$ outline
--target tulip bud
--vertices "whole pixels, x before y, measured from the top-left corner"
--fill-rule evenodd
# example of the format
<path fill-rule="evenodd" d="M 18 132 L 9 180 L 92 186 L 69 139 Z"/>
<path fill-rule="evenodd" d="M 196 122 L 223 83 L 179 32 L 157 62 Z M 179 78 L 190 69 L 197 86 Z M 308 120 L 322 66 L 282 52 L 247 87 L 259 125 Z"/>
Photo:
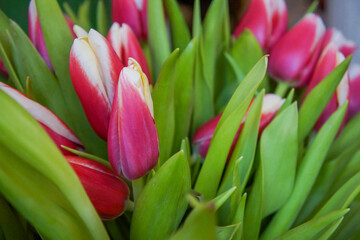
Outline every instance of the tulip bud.
<path fill-rule="evenodd" d="M 358 64 L 354 64 L 356 65 L 351 65 L 349 69 L 350 81 L 350 93 L 349 108 L 348 110 L 349 114 L 349 118 L 353 117 L 360 112 L 360 65 Z"/>
<path fill-rule="evenodd" d="M 89 198 L 97 212 L 103 220 L 109 220 L 119 216 L 125 211 L 125 203 L 129 196 L 129 190 L 127 185 L 121 178 L 116 175 L 107 167 L 97 162 L 74 156 L 65 156 L 65 157 L 72 167 L 82 184 Z"/>
<path fill-rule="evenodd" d="M 279 39 L 279 40 L 274 46 L 271 51 L 269 59 L 269 73 L 277 80 L 286 82 L 293 87 L 301 87 L 307 84 L 310 79 L 312 73 L 322 49 L 322 41 L 325 30 L 325 27 L 323 22 L 319 16 L 315 14 L 308 14 L 289 31 Z"/>
<path fill-rule="evenodd" d="M 101 138 L 106 139 L 107 135 L 113 98 L 120 72 L 123 66 L 119 58 L 116 54 L 108 41 L 99 33 L 92 28 L 87 36 L 83 36 L 75 39 L 70 53 L 70 60 L 69 64 L 71 77 L 74 88 L 80 100 L 86 115 L 93 129 Z M 84 34 L 82 30 L 76 30 L 77 34 Z"/>
<path fill-rule="evenodd" d="M 124 67 L 120 74 L 119 81 L 115 95 L 111 115 L 108 137 L 108 151 L 110 163 L 117 174 L 123 173 L 126 178 L 130 180 L 136 179 L 143 176 L 157 164 L 159 153 L 159 144 L 157 131 L 154 119 L 153 103 L 151 97 L 148 80 L 146 76 L 142 71 L 140 65 L 130 57 L 128 67 Z"/>
<path fill-rule="evenodd" d="M 220 114 L 207 122 L 198 129 L 195 133 L 193 139 L 193 145 L 197 147 L 199 153 L 204 159 L 207 153 L 217 125 L 222 115 Z M 284 102 L 284 99 L 277 95 L 273 94 L 266 94 L 263 99 L 260 122 L 259 127 L 259 132 L 258 137 L 260 137 L 263 131 L 272 120 L 273 119 Z M 246 114 L 241 123 L 234 139 L 231 147 L 229 153 L 228 158 L 230 157 L 235 146 L 237 142 L 246 119 Z M 249 107 L 250 109 L 251 103 Z"/>
<path fill-rule="evenodd" d="M 31 41 L 41 56 L 44 60 L 48 67 L 52 70 L 53 68 L 47 51 L 45 42 L 37 12 L 36 6 L 35 4 L 35 0 L 31 0 L 30 3 L 28 11 L 29 31 L 29 37 Z M 66 21 L 74 37 L 76 36 L 72 30 L 74 24 L 69 17 L 65 16 Z"/>
<path fill-rule="evenodd" d="M 355 43 L 353 41 L 347 40 L 339 30 L 333 28 L 327 30 L 324 36 L 324 46 L 326 46 L 331 42 L 333 42 L 338 48 L 341 53 L 346 57 L 351 54 L 355 51 L 357 47 Z"/>
<path fill-rule="evenodd" d="M 52 139 L 54 142 L 63 153 L 64 154 L 68 154 L 70 153 L 60 146 L 63 145 L 73 149 L 77 149 L 82 148 L 82 144 L 80 141 L 68 126 L 52 112 L 46 108 L 24 95 L 20 92 L 3 83 L 0 82 L 0 90 L 4 91 L 8 95 L 12 98 L 33 116 L 40 124 Z"/>
<path fill-rule="evenodd" d="M 117 22 L 117 23 L 121 24 L 125 23 L 129 25 L 139 39 L 147 39 L 147 0 L 112 0 L 112 18 L 113 22 Z"/>
<path fill-rule="evenodd" d="M 345 59 L 342 53 L 338 49 L 334 43 L 330 42 L 325 48 L 322 53 L 316 66 L 315 70 L 308 87 L 306 92 L 303 99 L 305 99 L 309 92 L 321 82 L 331 71 Z M 330 100 L 317 121 L 314 128 L 318 131 L 321 127 L 332 114 L 349 99 L 349 79 L 347 71 L 337 88 L 336 91 Z M 344 122 L 345 122 L 346 117 L 345 115 Z"/>
<path fill-rule="evenodd" d="M 140 65 L 149 80 L 149 84 L 151 84 L 150 78 L 150 74 L 149 70 L 145 56 L 137 39 L 134 33 L 128 25 L 123 23 L 121 27 L 118 23 L 113 23 L 109 31 L 107 38 L 110 43 L 115 51 L 122 61 L 123 65 L 127 67 L 128 60 L 130 57 L 136 60 Z"/>
<path fill-rule="evenodd" d="M 262 48 L 269 49 L 273 46 L 284 33 L 286 31 L 288 18 L 286 5 L 284 0 L 252 0 L 248 8 L 235 29 L 234 36 L 237 37 L 244 31 L 242 30 L 249 29 L 254 34 Z"/>

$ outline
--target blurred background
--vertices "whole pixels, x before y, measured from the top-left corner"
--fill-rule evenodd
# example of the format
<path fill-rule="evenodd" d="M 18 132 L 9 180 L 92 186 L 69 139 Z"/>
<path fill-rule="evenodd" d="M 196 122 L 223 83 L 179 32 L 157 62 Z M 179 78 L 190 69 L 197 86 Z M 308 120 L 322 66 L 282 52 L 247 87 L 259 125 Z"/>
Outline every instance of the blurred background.
<path fill-rule="evenodd" d="M 320 0 L 319 7 L 317 11 L 323 18 L 327 27 L 334 27 L 342 31 L 345 37 L 355 42 L 360 47 L 360 0 Z M 4 12 L 11 18 L 20 24 L 23 29 L 27 32 L 27 12 L 29 0 L 0 0 L 0 9 Z M 289 27 L 296 23 L 304 14 L 312 2 L 314 0 L 285 0 L 288 6 L 289 16 Z M 234 28 L 241 15 L 246 8 L 249 0 L 229 0 L 230 6 L 232 28 Z M 183 11 L 189 24 L 191 22 L 193 0 L 179 0 Z M 58 1 L 62 7 L 66 1 L 74 11 L 77 11 L 79 5 L 86 0 L 59 0 Z M 90 2 L 91 16 L 95 16 L 96 7 L 98 0 L 87 0 Z M 211 1 L 212 0 L 201 0 L 202 10 L 204 14 L 206 10 Z M 110 22 L 110 12 L 111 0 L 103 0 L 107 9 L 109 22 Z M 360 62 L 360 49 L 354 55 L 354 61 Z M 92 18 L 93 25 L 95 25 L 95 17 Z"/>

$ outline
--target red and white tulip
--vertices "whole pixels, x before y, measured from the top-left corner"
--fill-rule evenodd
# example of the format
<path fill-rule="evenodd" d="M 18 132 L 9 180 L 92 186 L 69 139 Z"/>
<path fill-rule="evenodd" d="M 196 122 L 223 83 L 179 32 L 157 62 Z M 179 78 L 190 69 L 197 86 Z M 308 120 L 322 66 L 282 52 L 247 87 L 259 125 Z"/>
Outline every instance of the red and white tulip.
<path fill-rule="evenodd" d="M 272 48 L 272 47 L 285 32 L 287 27 L 288 18 L 286 5 L 284 0 L 252 0 L 248 8 L 235 29 L 234 36 L 237 37 L 246 29 L 248 29 L 254 34 L 262 48 L 268 50 Z"/>
<path fill-rule="evenodd" d="M 120 74 L 119 81 L 115 95 L 111 115 L 108 137 L 108 152 L 110 163 L 117 174 L 123 174 L 127 179 L 132 180 L 142 177 L 157 164 L 159 155 L 159 144 L 158 135 L 154 119 L 153 104 L 149 87 L 148 79 L 141 69 L 140 65 L 130 57 L 128 67 L 124 67 Z"/>
<path fill-rule="evenodd" d="M 120 72 L 123 66 L 119 58 L 108 41 L 99 33 L 91 28 L 89 35 L 78 27 L 74 27 L 75 31 L 79 37 L 75 39 L 70 54 L 70 73 L 73 85 L 84 109 L 86 115 L 92 127 L 101 138 L 106 139 L 108 131 L 110 116 L 114 95 Z"/>
<path fill-rule="evenodd" d="M 324 36 L 324 46 L 326 46 L 331 42 L 333 42 L 338 48 L 341 53 L 346 57 L 354 53 L 354 52 L 357 48 L 356 44 L 352 41 L 345 38 L 343 34 L 338 30 L 334 28 L 332 28 L 327 30 Z"/>
<path fill-rule="evenodd" d="M 315 14 L 307 14 L 303 19 L 277 41 L 270 53 L 269 60 L 269 74 L 277 80 L 285 82 L 294 87 L 302 87 L 307 84 L 310 79 L 318 59 L 321 53 L 323 45 L 323 36 L 325 32 L 325 27 L 321 18 Z"/>
<path fill-rule="evenodd" d="M 349 110 L 349 118 L 353 117 L 360 112 L 360 65 L 358 64 L 353 64 L 355 65 L 350 65 L 349 71 L 350 81 L 350 96 L 348 112 Z"/>
<path fill-rule="evenodd" d="M 197 147 L 199 153 L 204 159 L 206 156 L 217 125 L 222 115 L 221 113 L 215 117 L 207 122 L 198 129 L 195 133 L 193 139 L 193 145 Z M 275 94 L 266 94 L 263 99 L 260 122 L 259 127 L 259 132 L 258 136 L 260 137 L 263 131 L 273 119 L 281 107 L 285 100 L 279 96 Z M 246 114 L 240 125 L 229 152 L 229 157 L 230 157 L 235 146 L 237 142 L 246 119 Z"/>
<path fill-rule="evenodd" d="M 77 175 L 94 207 L 102 219 L 103 220 L 109 220 L 119 216 L 125 211 L 125 203 L 129 196 L 129 189 L 125 182 L 110 169 L 100 163 L 75 156 L 64 156 L 70 164 Z"/>
<path fill-rule="evenodd" d="M 69 152 L 62 148 L 61 145 L 66 146 L 73 149 L 79 149 L 83 148 L 81 142 L 69 127 L 60 119 L 52 112 L 38 103 L 32 100 L 15 89 L 5 84 L 0 82 L 0 90 L 4 91 L 8 95 L 12 98 L 33 116 L 41 125 L 61 151 L 65 154 L 69 154 Z"/>
<path fill-rule="evenodd" d="M 149 68 L 146 59 L 139 42 L 135 35 L 133 31 L 128 25 L 124 23 L 121 27 L 116 21 L 111 27 L 108 34 L 107 39 L 111 44 L 115 51 L 122 61 L 123 65 L 127 67 L 128 61 L 130 57 L 136 60 L 140 65 L 149 80 L 150 85 L 151 84 Z"/>

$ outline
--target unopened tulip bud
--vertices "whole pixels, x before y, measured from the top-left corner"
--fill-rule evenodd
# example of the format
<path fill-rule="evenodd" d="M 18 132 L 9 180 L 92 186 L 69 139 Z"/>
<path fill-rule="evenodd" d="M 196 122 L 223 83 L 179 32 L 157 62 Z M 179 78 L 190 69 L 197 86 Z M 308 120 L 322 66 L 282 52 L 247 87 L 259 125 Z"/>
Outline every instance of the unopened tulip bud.
<path fill-rule="evenodd" d="M 28 11 L 29 31 L 29 37 L 31 41 L 47 65 L 50 69 L 53 69 L 49 56 L 47 51 L 43 34 L 41 28 L 40 22 L 38 16 L 36 7 L 35 2 L 35 0 L 31 0 L 30 3 Z M 72 30 L 74 24 L 69 17 L 65 16 L 65 18 L 70 30 L 71 30 L 74 37 L 76 36 Z"/>
<path fill-rule="evenodd" d="M 321 18 L 315 14 L 308 14 L 289 31 L 279 39 L 279 41 L 275 44 L 270 53 L 269 62 L 269 73 L 277 80 L 286 82 L 293 87 L 301 87 L 307 84 L 310 78 L 322 49 L 323 44 L 323 36 L 325 32 L 325 27 Z"/>
<path fill-rule="evenodd" d="M 311 90 L 315 87 L 338 65 L 345 59 L 342 53 L 339 51 L 337 46 L 333 43 L 329 43 L 325 48 L 322 53 L 316 66 L 315 70 L 308 87 L 304 97 L 305 98 Z M 321 127 L 332 114 L 349 99 L 349 81 L 348 72 L 346 72 L 343 78 L 337 88 L 334 94 L 321 114 L 315 125 L 315 130 L 319 130 Z M 346 119 L 346 115 L 344 121 L 344 123 Z"/>
<path fill-rule="evenodd" d="M 359 64 L 355 64 L 350 66 L 349 70 L 350 82 L 350 93 L 349 108 L 348 110 L 349 114 L 349 118 L 353 117 L 360 112 L 360 66 Z"/>
<path fill-rule="evenodd" d="M 206 156 L 217 125 L 222 115 L 220 114 L 204 124 L 198 129 L 194 135 L 193 140 L 193 145 L 197 147 L 199 153 L 204 159 Z M 277 95 L 273 94 L 266 94 L 264 97 L 261 111 L 261 115 L 259 127 L 259 132 L 258 136 L 260 137 L 263 131 L 272 120 L 273 119 L 284 102 L 284 99 Z M 246 119 L 246 115 L 240 125 L 236 135 L 234 139 L 228 156 L 230 157 L 233 150 L 237 142 Z"/>
<path fill-rule="evenodd" d="M 356 49 L 357 47 L 355 43 L 353 41 L 347 40 L 339 30 L 333 28 L 327 30 L 324 36 L 324 46 L 326 46 L 331 42 L 333 42 L 338 48 L 341 53 L 346 57 L 353 53 Z"/>
<path fill-rule="evenodd" d="M 112 0 L 112 18 L 113 22 L 117 22 L 117 23 L 121 24 L 125 23 L 129 25 L 139 39 L 147 39 L 147 0 Z"/>
<path fill-rule="evenodd" d="M 92 28 L 87 36 L 82 36 L 74 40 L 74 41 L 70 54 L 70 63 L 69 63 L 71 79 L 75 90 L 80 100 L 86 115 L 92 127 L 101 138 L 106 139 L 107 135 L 112 104 L 116 87 L 121 69 L 123 68 L 123 65 L 108 41 L 99 33 Z M 79 34 L 83 34 L 82 30 Z"/>
<path fill-rule="evenodd" d="M 134 33 L 130 27 L 126 24 L 122 24 L 121 28 L 118 23 L 113 23 L 109 31 L 107 38 L 111 44 L 115 51 L 122 61 L 123 65 L 127 67 L 128 61 L 130 57 L 136 60 L 140 65 L 149 80 L 149 84 L 151 84 L 150 78 L 150 74 L 147 62 L 145 56 L 139 43 Z"/>
<path fill-rule="evenodd" d="M 63 149 L 60 145 L 66 146 L 73 149 L 82 149 L 82 144 L 77 137 L 67 125 L 52 112 L 38 103 L 30 99 L 18 91 L 3 83 L 0 83 L 0 90 L 4 91 L 8 95 L 12 98 L 33 116 L 40 124 L 52 139 L 61 151 L 65 154 L 69 154 L 69 152 Z"/>
<path fill-rule="evenodd" d="M 64 156 L 70 164 L 77 175 L 94 207 L 102 220 L 109 220 L 119 216 L 125 211 L 125 203 L 129 196 L 129 189 L 125 182 L 107 167 L 98 162 L 74 156 Z"/>
<path fill-rule="evenodd" d="M 108 137 L 108 152 L 110 163 L 117 174 L 122 173 L 127 179 L 132 180 L 142 177 L 157 164 L 159 155 L 159 144 L 158 135 L 154 119 L 153 104 L 149 87 L 148 79 L 137 62 L 130 57 L 128 67 L 124 67 L 120 74 L 119 81 L 115 95 L 111 115 Z"/>
<path fill-rule="evenodd" d="M 284 0 L 252 0 L 248 8 L 235 29 L 234 36 L 237 37 L 246 29 L 248 29 L 254 34 L 262 48 L 266 49 L 270 49 L 286 31 L 288 18 L 286 5 Z"/>

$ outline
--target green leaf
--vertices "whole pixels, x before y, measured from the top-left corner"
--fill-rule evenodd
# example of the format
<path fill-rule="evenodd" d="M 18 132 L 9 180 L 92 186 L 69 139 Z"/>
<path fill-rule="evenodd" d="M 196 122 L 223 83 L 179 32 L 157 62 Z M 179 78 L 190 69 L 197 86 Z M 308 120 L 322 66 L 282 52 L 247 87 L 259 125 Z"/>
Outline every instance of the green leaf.
<path fill-rule="evenodd" d="M 215 131 L 214 136 L 211 142 L 207 156 L 202 167 L 197 181 L 195 186 L 195 190 L 203 194 L 206 199 L 210 199 L 214 197 L 217 191 L 229 151 L 234 138 L 251 100 L 257 88 L 260 84 L 265 75 L 267 63 L 267 58 L 265 57 L 258 62 L 248 74 L 239 86 L 224 111 Z"/>
<path fill-rule="evenodd" d="M 200 0 L 195 0 L 194 3 L 193 11 L 193 15 L 192 32 L 193 37 L 197 37 L 201 35 L 202 29 L 201 17 L 201 13 Z"/>
<path fill-rule="evenodd" d="M 264 173 L 264 195 L 263 218 L 274 212 L 283 206 L 289 197 L 293 189 L 295 178 L 297 158 L 298 149 L 297 144 L 298 119 L 296 102 L 274 118 L 264 131 L 261 137 L 260 148 L 261 159 Z"/>
<path fill-rule="evenodd" d="M 216 227 L 216 239 L 219 240 L 229 240 L 233 239 L 235 233 L 239 228 L 241 224 L 239 223 L 237 224 L 236 224 L 225 226 Z"/>
<path fill-rule="evenodd" d="M 89 31 L 91 27 L 90 18 L 90 13 L 91 1 L 89 0 L 84 0 L 84 2 L 79 5 L 78 12 L 78 23 L 85 31 Z"/>
<path fill-rule="evenodd" d="M 56 210 L 61 199 L 52 193 L 45 183 L 48 182 L 54 185 L 53 189 L 62 193 L 70 204 L 78 216 L 82 219 L 87 230 L 91 234 L 94 239 L 108 239 L 107 233 L 98 215 L 87 196 L 77 176 L 43 128 L 22 108 L 12 99 L 0 90 L 0 149 L 4 152 L 1 156 L 9 156 L 0 158 L 3 162 L 0 169 L 2 172 L 1 176 L 8 180 L 0 180 L 3 191 L 9 192 L 3 195 L 9 200 L 10 196 L 12 205 L 18 205 L 17 209 L 24 207 L 23 212 L 25 216 L 25 212 L 33 217 L 34 221 L 38 221 L 39 219 L 36 213 L 43 209 L 46 213 L 40 224 L 47 222 L 43 227 L 51 234 L 51 227 L 63 226 L 69 230 L 77 225 L 77 218 L 74 223 L 65 217 L 52 215 L 52 209 Z M 43 199 L 40 201 L 35 200 L 26 202 L 28 193 L 36 199 L 49 197 L 56 204 L 45 205 L 47 201 Z M 72 213 L 68 209 L 68 207 L 60 206 L 62 215 Z M 10 182 L 17 183 L 19 188 L 14 196 L 16 190 Z M 31 176 L 37 172 L 44 177 Z M 26 175 L 16 170 L 29 171 Z M 65 223 L 53 224 L 48 223 L 63 221 Z M 19 180 L 20 177 L 27 177 L 27 179 Z M 44 189 L 40 189 L 41 186 L 47 187 Z M 62 234 L 57 231 L 53 234 Z M 37 183 L 31 184 L 33 180 Z M 18 194 L 23 194 L 20 198 Z M 34 205 L 37 205 L 37 211 Z"/>
<path fill-rule="evenodd" d="M 281 107 L 277 114 L 278 115 L 289 106 L 290 106 L 292 102 L 294 97 L 295 89 L 291 89 L 287 96 L 285 101 Z"/>
<path fill-rule="evenodd" d="M 337 87 L 346 71 L 351 60 L 351 57 L 348 57 L 340 64 L 329 74 L 314 88 L 310 92 L 307 96 L 299 110 L 299 142 L 302 142 L 310 132 L 319 117 L 329 101 L 333 95 Z"/>
<path fill-rule="evenodd" d="M 71 120 L 68 114 L 68 110 L 58 82 L 54 76 L 27 36 L 15 22 L 11 22 L 11 40 L 10 42 L 13 54 L 14 64 L 20 78 L 22 86 L 26 86 L 26 80 L 29 76 L 31 80 L 31 88 L 33 95 L 35 101 L 48 108 L 71 127 Z"/>
<path fill-rule="evenodd" d="M 360 201 L 353 201 L 350 206 L 351 211 L 347 214 L 342 223 L 333 235 L 331 239 L 351 239 L 355 240 L 359 238 L 355 236 L 357 235 L 355 234 L 359 234 L 360 211 Z"/>
<path fill-rule="evenodd" d="M 5 51 L 4 47 L 3 46 L 0 40 L 0 58 L 2 61 L 11 79 L 15 86 L 19 91 L 24 92 L 24 88 L 20 81 L 20 80 L 15 71 L 14 67 Z"/>
<path fill-rule="evenodd" d="M 233 187 L 231 188 L 225 192 L 221 194 L 220 194 L 215 198 L 211 201 L 213 201 L 215 205 L 215 209 L 218 210 L 222 205 L 223 204 L 229 199 L 236 189 L 236 187 Z"/>
<path fill-rule="evenodd" d="M 25 231 L 20 220 L 14 211 L 11 207 L 1 195 L 0 196 L 0 229 L 2 229 L 6 239 L 9 240 L 27 239 Z"/>
<path fill-rule="evenodd" d="M 173 148 L 173 152 L 178 148 L 182 139 L 188 136 L 190 128 L 192 112 L 193 108 L 194 96 L 194 89 L 193 82 L 194 68 L 196 45 L 196 38 L 189 43 L 189 44 L 180 56 L 177 63 L 177 69 L 174 81 L 175 81 L 174 101 L 175 107 L 175 132 Z"/>
<path fill-rule="evenodd" d="M 320 240 L 325 240 L 329 239 L 332 234 L 333 236 L 333 234 L 342 222 L 344 218 L 343 216 L 326 228 L 316 236 L 315 235 L 315 239 Z"/>
<path fill-rule="evenodd" d="M 279 240 L 292 240 L 290 239 L 305 240 L 311 239 L 314 237 L 320 232 L 332 223 L 340 219 L 348 212 L 349 212 L 349 209 L 344 209 L 346 210 L 341 210 L 332 212 L 322 217 L 316 218 L 313 219 L 287 232 L 276 238 L 274 239 Z"/>
<path fill-rule="evenodd" d="M 349 205 L 355 198 L 360 192 L 360 171 L 344 184 L 323 206 L 317 213 L 314 217 L 318 217 L 323 216 L 332 211 L 345 208 L 349 206 Z"/>
<path fill-rule="evenodd" d="M 188 138 L 184 138 L 181 143 L 181 145 L 180 149 L 183 150 L 188 163 L 189 163 L 189 166 L 191 166 L 192 160 L 191 156 L 191 152 L 190 143 Z"/>
<path fill-rule="evenodd" d="M 156 125 L 159 137 L 159 150 L 160 148 L 159 164 L 161 165 L 170 157 L 173 145 L 174 136 L 175 132 L 175 114 L 174 95 L 174 91 L 176 72 L 176 66 L 179 53 L 179 50 L 177 49 L 170 55 L 162 67 L 157 81 L 152 93 L 152 95 L 154 106 L 154 113 Z"/>
<path fill-rule="evenodd" d="M 241 195 L 243 191 L 249 178 L 253 163 L 258 139 L 258 134 L 261 115 L 261 111 L 263 100 L 264 95 L 264 91 L 260 91 L 262 92 L 256 97 L 251 106 L 247 114 L 245 123 L 240 135 L 239 139 L 236 144 L 227 167 L 225 171 L 225 174 L 221 183 L 218 193 L 222 193 L 231 187 L 234 175 L 234 171 L 237 171 L 240 178 L 238 183 L 240 186 L 238 190 Z M 227 202 L 220 210 L 220 216 L 221 222 L 225 221 L 231 213 L 230 208 L 230 202 Z M 237 159 L 242 156 L 243 157 L 238 166 L 236 170 L 235 163 Z"/>
<path fill-rule="evenodd" d="M 235 240 L 239 240 L 242 238 L 244 222 L 245 207 L 247 196 L 247 195 L 245 192 L 241 198 L 240 203 L 237 208 L 233 219 L 232 222 L 233 224 L 238 223 L 240 223 L 240 225 L 238 229 L 236 231 L 233 238 Z"/>
<path fill-rule="evenodd" d="M 161 0 L 148 0 L 148 32 L 149 34 L 148 39 L 150 47 L 152 59 L 153 73 L 153 79 L 156 79 L 160 71 L 161 67 L 170 54 L 170 47 L 167 34 L 165 23 L 163 5 Z"/>
<path fill-rule="evenodd" d="M 314 13 L 317 9 L 319 4 L 319 2 L 320 1 L 316 0 L 315 1 L 314 0 L 308 8 L 306 12 L 306 14 L 310 13 Z"/>
<path fill-rule="evenodd" d="M 107 161 L 94 155 L 86 153 L 86 152 L 76 150 L 65 146 L 61 145 L 62 148 L 80 157 L 92 160 L 102 164 L 105 166 L 109 167 L 111 170 L 111 166 L 109 162 L 110 161 Z"/>
<path fill-rule="evenodd" d="M 67 15 L 69 16 L 73 23 L 79 25 L 77 17 L 75 13 L 71 7 L 67 2 L 64 2 L 63 5 L 64 10 Z"/>
<path fill-rule="evenodd" d="M 261 161 L 255 175 L 255 179 L 250 192 L 248 201 L 245 210 L 244 220 L 243 235 L 243 239 L 248 240 L 257 239 L 260 232 L 261 222 L 263 213 L 264 199 L 264 182 L 263 167 Z"/>
<path fill-rule="evenodd" d="M 69 125 L 84 145 L 87 152 L 93 153 L 102 157 L 106 157 L 107 155 L 106 143 L 98 137 L 92 129 L 86 117 L 80 102 L 73 87 L 69 71 L 69 57 L 70 51 L 73 41 L 73 37 L 59 6 L 56 0 L 36 0 L 36 5 L 41 26 L 49 56 L 57 77 L 59 81 L 61 90 L 68 108 L 69 114 L 72 118 L 72 124 Z"/>
<path fill-rule="evenodd" d="M 98 32 L 104 36 L 106 36 L 108 31 L 107 15 L 106 12 L 105 5 L 103 0 L 98 0 L 96 12 L 96 24 Z"/>
<path fill-rule="evenodd" d="M 185 157 L 183 151 L 180 151 L 168 160 L 159 170 L 155 175 L 145 186 L 143 190 L 138 197 L 136 202 L 131 224 L 130 235 L 130 240 L 151 239 L 155 239 L 159 240 L 166 239 L 176 230 L 182 219 L 187 208 L 187 201 L 185 197 L 190 190 L 191 186 L 190 171 Z"/>
<path fill-rule="evenodd" d="M 180 8 L 176 0 L 165 0 L 165 6 L 167 15 L 169 19 L 171 34 L 172 44 L 172 48 L 174 49 L 179 48 L 181 53 L 184 50 L 190 41 L 190 32 Z"/>
<path fill-rule="evenodd" d="M 210 203 L 205 203 L 197 206 L 189 215 L 186 219 L 184 225 L 168 240 L 182 240 L 186 239 L 207 240 L 216 240 L 215 213 L 215 208 L 214 204 Z"/>
<path fill-rule="evenodd" d="M 319 173 L 332 142 L 341 124 L 347 108 L 347 104 L 345 104 L 334 113 L 331 116 L 322 127 L 307 151 L 299 166 L 293 191 L 290 197 L 284 206 L 277 212 L 268 225 L 263 234 L 262 239 L 271 239 L 282 234 L 288 230 L 294 222 L 311 190 Z"/>
<path fill-rule="evenodd" d="M 358 134 L 360 131 L 360 113 L 359 113 L 348 122 L 342 130 L 340 134 L 336 139 L 329 150 L 328 159 L 333 159 L 337 157 L 339 155 L 347 148 L 353 144 L 354 142 L 358 142 L 360 139 L 360 134 Z"/>

